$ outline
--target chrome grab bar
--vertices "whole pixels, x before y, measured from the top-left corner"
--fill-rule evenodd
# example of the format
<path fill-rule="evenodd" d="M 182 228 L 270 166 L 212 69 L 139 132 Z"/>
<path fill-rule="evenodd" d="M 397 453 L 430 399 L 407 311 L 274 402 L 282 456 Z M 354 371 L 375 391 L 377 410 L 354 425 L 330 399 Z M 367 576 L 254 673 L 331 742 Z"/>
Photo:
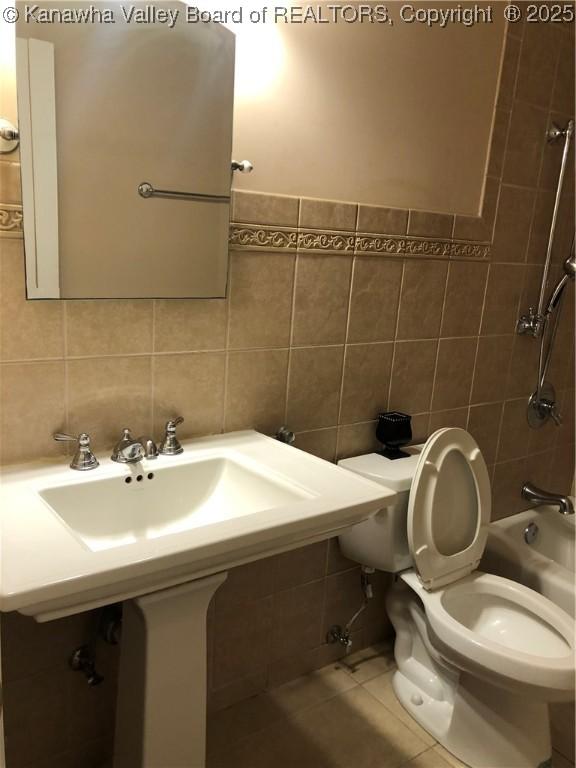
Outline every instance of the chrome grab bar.
<path fill-rule="evenodd" d="M 199 193 L 175 191 L 156 189 L 148 182 L 142 182 L 138 187 L 138 192 L 140 196 L 147 199 L 153 197 L 189 200 L 201 202 L 220 203 L 226 203 L 230 202 L 230 196 L 220 195 L 212 195 Z"/>

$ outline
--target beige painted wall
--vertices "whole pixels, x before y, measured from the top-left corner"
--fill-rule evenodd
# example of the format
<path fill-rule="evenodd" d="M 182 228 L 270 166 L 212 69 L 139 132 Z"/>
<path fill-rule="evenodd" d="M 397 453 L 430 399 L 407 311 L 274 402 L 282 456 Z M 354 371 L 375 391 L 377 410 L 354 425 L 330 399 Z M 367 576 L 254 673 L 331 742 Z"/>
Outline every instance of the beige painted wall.
<path fill-rule="evenodd" d="M 239 158 L 249 157 L 256 169 L 250 176 L 236 176 L 235 185 L 237 189 L 342 200 L 442 212 L 477 214 L 480 206 L 503 43 L 503 19 L 496 2 L 493 23 L 466 27 L 455 23 L 443 29 L 405 23 L 399 20 L 400 3 L 388 3 L 395 24 L 303 24 L 231 25 L 237 34 L 237 75 L 234 136 L 234 153 Z M 457 3 L 417 4 L 449 9 Z"/>
<path fill-rule="evenodd" d="M 524 406 L 535 378 L 534 339 L 514 335 L 515 320 L 536 296 L 560 150 L 541 139 L 551 119 L 565 120 L 574 113 L 574 36 L 555 25 L 514 26 L 508 40 L 489 175 L 494 194 L 487 221 L 493 254 L 487 262 L 416 257 L 290 251 L 270 253 L 264 248 L 232 254 L 231 293 L 226 301 L 167 301 L 29 302 L 25 301 L 21 230 L 4 225 L 2 215 L 20 204 L 18 154 L 0 157 L 0 439 L 5 462 L 26 461 L 46 455 L 65 461 L 50 436 L 55 429 L 88 429 L 103 456 L 126 422 L 137 432 L 161 433 L 163 421 L 176 412 L 186 415 L 183 436 L 254 426 L 271 432 L 283 422 L 299 430 L 297 446 L 330 460 L 373 450 L 374 414 L 379 407 L 404 408 L 415 414 L 414 434 L 423 438 L 441 426 L 463 426 L 476 437 L 493 471 L 494 515 L 504 516 L 522 508 L 519 489 L 525 478 L 558 491 L 569 489 L 574 468 L 574 343 L 574 291 L 563 311 L 551 377 L 560 394 L 564 425 L 529 433 Z M 298 550 L 233 571 L 210 612 L 210 708 L 216 710 L 324 664 L 334 657 L 323 639 L 330 624 L 346 622 L 358 604 L 358 573 L 331 543 Z M 9 768 L 104 763 L 111 754 L 117 648 L 100 643 L 97 662 L 107 682 L 94 690 L 66 669 L 65 659 L 71 648 L 90 639 L 94 614 L 41 625 L 13 613 L 2 617 L 2 657 Z M 353 205 L 337 206 L 295 199 L 239 195 L 235 201 L 236 221 L 278 227 L 354 230 L 354 221 L 366 231 L 407 235 L 408 213 Z M 409 214 L 411 235 L 439 238 L 444 227 L 461 232 L 477 226 L 471 221 Z M 557 278 L 573 229 L 574 173 L 567 177 L 553 279 Z M 378 587 L 372 611 L 354 639 L 356 649 L 387 632 L 381 603 L 386 589 Z M 566 726 L 554 733 L 556 748 L 573 758 L 574 738 Z"/>

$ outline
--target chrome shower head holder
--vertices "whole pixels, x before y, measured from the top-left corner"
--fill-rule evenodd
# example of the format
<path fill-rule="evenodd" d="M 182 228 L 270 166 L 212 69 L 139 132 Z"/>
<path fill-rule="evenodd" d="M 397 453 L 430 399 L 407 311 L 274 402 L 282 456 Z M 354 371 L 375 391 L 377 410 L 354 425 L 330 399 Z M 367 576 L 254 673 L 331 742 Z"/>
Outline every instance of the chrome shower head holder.
<path fill-rule="evenodd" d="M 565 128 L 563 129 L 554 121 L 546 133 L 548 143 L 553 144 L 560 140 L 560 139 L 572 136 L 574 131 L 574 122 L 571 118 L 568 122 Z"/>
<path fill-rule="evenodd" d="M 573 248 L 571 255 L 564 261 L 563 266 L 564 271 L 567 276 L 573 280 L 576 278 L 576 255 L 574 251 L 574 243 Z"/>

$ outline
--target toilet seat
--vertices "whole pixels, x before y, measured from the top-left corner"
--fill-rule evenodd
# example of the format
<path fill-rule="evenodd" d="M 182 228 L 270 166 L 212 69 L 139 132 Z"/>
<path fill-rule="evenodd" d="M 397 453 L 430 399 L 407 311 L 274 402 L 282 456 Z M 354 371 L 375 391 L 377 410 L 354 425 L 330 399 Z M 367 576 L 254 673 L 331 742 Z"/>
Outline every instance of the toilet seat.
<path fill-rule="evenodd" d="M 409 496 L 407 525 L 408 541 L 415 568 L 401 573 L 401 578 L 417 593 L 424 607 L 430 642 L 445 659 L 459 668 L 503 686 L 533 694 L 536 690 L 549 700 L 566 701 L 574 695 L 574 629 L 570 617 L 544 596 L 512 580 L 476 571 L 486 544 L 491 506 L 490 483 L 485 463 L 474 439 L 465 430 L 446 428 L 433 434 L 421 452 Z"/>
<path fill-rule="evenodd" d="M 400 575 L 387 593 L 387 611 L 396 633 L 394 652 L 397 668 L 393 675 L 393 689 L 405 710 L 444 747 L 464 763 L 474 767 L 501 766 L 516 768 L 548 764 L 550 753 L 549 702 L 569 702 L 574 697 L 575 647 L 573 619 L 544 596 L 512 581 L 476 571 L 486 543 L 491 508 L 489 475 L 476 442 L 461 429 L 444 429 L 434 433 L 425 446 L 413 446 L 410 457 L 394 460 L 375 454 L 343 460 L 341 465 L 393 489 L 397 493 L 379 513 L 340 535 L 343 552 L 354 561 Z"/>
<path fill-rule="evenodd" d="M 470 434 L 459 428 L 445 428 L 437 431 L 429 439 L 419 457 L 409 496 L 407 526 L 408 542 L 415 568 L 424 587 L 429 590 L 454 582 L 473 572 L 477 568 L 485 548 L 491 511 L 490 482 L 486 466 L 479 447 Z"/>
<path fill-rule="evenodd" d="M 473 674 L 488 675 L 496 682 L 536 689 L 550 700 L 566 701 L 572 698 L 574 691 L 574 627 L 570 616 L 544 596 L 520 584 L 504 578 L 478 571 L 433 592 L 427 591 L 413 571 L 406 571 L 400 577 L 420 596 L 425 612 L 431 641 L 434 647 L 451 662 Z"/>

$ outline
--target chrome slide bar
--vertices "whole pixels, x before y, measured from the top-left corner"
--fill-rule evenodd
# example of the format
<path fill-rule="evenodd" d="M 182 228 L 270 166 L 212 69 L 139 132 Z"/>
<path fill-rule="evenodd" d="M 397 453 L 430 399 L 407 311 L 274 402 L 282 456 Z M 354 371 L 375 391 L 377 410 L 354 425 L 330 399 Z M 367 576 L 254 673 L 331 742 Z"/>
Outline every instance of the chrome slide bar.
<path fill-rule="evenodd" d="M 537 312 L 538 317 L 542 316 L 544 308 L 545 297 L 554 239 L 561 196 L 566 169 L 569 151 L 574 132 L 574 120 L 571 119 L 564 130 L 558 129 L 557 125 L 553 125 L 548 134 L 550 144 L 564 137 L 564 144 L 560 172 L 557 185 L 555 200 L 549 235 L 545 262 L 540 290 Z"/>

